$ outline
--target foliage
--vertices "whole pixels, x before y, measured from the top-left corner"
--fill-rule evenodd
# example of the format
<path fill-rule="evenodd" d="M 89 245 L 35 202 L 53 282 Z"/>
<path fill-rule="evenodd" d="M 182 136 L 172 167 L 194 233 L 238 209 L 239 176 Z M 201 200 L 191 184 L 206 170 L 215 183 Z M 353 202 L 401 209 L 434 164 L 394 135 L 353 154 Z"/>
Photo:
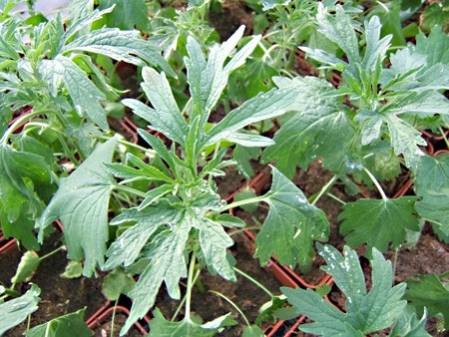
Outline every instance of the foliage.
<path fill-rule="evenodd" d="M 346 296 L 345 313 L 323 299 L 313 290 L 283 288 L 282 290 L 298 315 L 304 314 L 314 322 L 301 325 L 300 328 L 302 332 L 323 336 L 362 337 L 372 333 L 381 331 L 390 327 L 394 328 L 389 336 L 429 336 L 424 329 L 425 318 L 422 322 L 417 320 L 415 314 L 406 310 L 406 301 L 402 299 L 405 292 L 406 285 L 403 283 L 393 286 L 393 273 L 391 263 L 385 259 L 379 251 L 373 248 L 371 264 L 372 270 L 371 278 L 372 286 L 368 292 L 365 283 L 365 278 L 356 252 L 345 246 L 343 255 L 330 245 L 319 247 L 319 252 L 326 262 L 326 266 L 322 268 L 332 276 L 336 284 Z M 403 324 L 404 319 L 411 324 Z"/>

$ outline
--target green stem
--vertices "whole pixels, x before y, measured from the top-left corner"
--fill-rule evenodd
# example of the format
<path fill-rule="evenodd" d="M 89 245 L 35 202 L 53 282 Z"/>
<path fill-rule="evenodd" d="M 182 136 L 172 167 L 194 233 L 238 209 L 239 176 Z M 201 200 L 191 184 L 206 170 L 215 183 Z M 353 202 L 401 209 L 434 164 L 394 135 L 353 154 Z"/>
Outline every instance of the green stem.
<path fill-rule="evenodd" d="M 396 273 L 397 263 L 398 259 L 398 255 L 400 247 L 399 247 L 395 249 L 393 257 L 392 267 L 393 273 L 393 278 Z"/>
<path fill-rule="evenodd" d="M 234 267 L 235 272 L 239 274 L 244 277 L 262 290 L 269 296 L 272 298 L 273 296 L 274 298 L 274 294 L 258 281 L 251 276 L 247 274 L 241 270 L 236 267 Z"/>
<path fill-rule="evenodd" d="M 336 181 L 337 180 L 337 176 L 333 176 L 321 189 L 317 195 L 316 195 L 311 203 L 312 205 L 316 205 L 316 204 L 319 200 L 332 186 Z"/>
<path fill-rule="evenodd" d="M 118 142 L 121 144 L 143 151 L 143 152 L 154 153 L 154 151 L 146 148 L 137 144 L 133 143 L 123 139 L 118 139 Z M 103 136 L 98 136 L 97 139 L 108 140 L 113 137 Z"/>
<path fill-rule="evenodd" d="M 186 301 L 187 295 L 184 295 L 181 301 L 173 315 L 171 319 L 171 321 L 174 321 L 177 317 L 178 316 L 181 309 L 184 305 Z M 197 271 L 194 278 L 193 279 L 193 284 L 195 284 L 200 274 L 200 270 L 197 270 Z"/>
<path fill-rule="evenodd" d="M 239 229 L 233 230 L 235 231 L 230 231 L 229 234 L 231 236 L 233 236 L 246 231 L 249 230 L 258 230 L 260 229 L 260 225 L 258 226 L 254 226 L 246 227 Z"/>
<path fill-rule="evenodd" d="M 388 201 L 388 198 L 382 188 L 380 184 L 373 174 L 366 168 L 364 168 L 364 170 L 369 177 L 372 181 L 378 190 L 381 196 L 384 201 Z"/>
<path fill-rule="evenodd" d="M 223 207 L 219 210 L 220 214 L 222 212 L 228 211 L 227 210 L 242 206 L 254 203 L 258 203 L 266 200 L 266 196 L 256 196 L 258 197 L 254 197 L 242 200 L 232 202 L 232 203 L 227 205 Z"/>
<path fill-rule="evenodd" d="M 347 203 L 338 197 L 333 194 L 329 192 L 328 191 L 326 195 L 338 202 L 342 205 L 343 205 L 343 206 L 347 204 Z"/>
<path fill-rule="evenodd" d="M 67 248 L 63 245 L 54 250 L 39 258 L 40 263 L 41 262 L 46 259 L 56 254 L 61 251 L 66 249 Z"/>
<path fill-rule="evenodd" d="M 251 325 L 247 317 L 237 305 L 231 300 L 223 294 L 219 292 L 213 290 L 209 290 L 209 292 L 223 299 L 231 305 L 242 317 L 248 327 L 251 326 Z"/>
<path fill-rule="evenodd" d="M 42 112 L 38 111 L 34 111 L 27 114 L 25 114 L 16 119 L 12 125 L 8 128 L 2 137 L 0 141 L 3 145 L 7 144 L 8 141 L 12 134 L 27 121 L 32 118 L 42 113 Z"/>
<path fill-rule="evenodd" d="M 146 196 L 146 193 L 142 191 L 138 190 L 134 188 L 122 185 L 113 185 L 114 189 L 128 193 L 130 193 L 143 198 Z"/>
<path fill-rule="evenodd" d="M 441 135 L 443 138 L 447 147 L 448 149 L 449 147 L 449 141 L 447 137 L 446 138 L 446 133 L 444 131 L 440 126 L 439 128 L 439 132 L 440 130 Z"/>
<path fill-rule="evenodd" d="M 111 324 L 110 333 L 110 337 L 113 337 L 114 335 L 114 326 L 116 314 L 117 306 L 118 302 L 118 298 L 114 303 L 114 305 L 112 315 Z"/>
<path fill-rule="evenodd" d="M 186 293 L 185 314 L 185 318 L 189 321 L 190 321 L 191 313 L 191 299 L 193 284 L 194 273 L 195 269 L 196 257 L 194 253 L 192 253 L 189 269 L 187 285 Z"/>

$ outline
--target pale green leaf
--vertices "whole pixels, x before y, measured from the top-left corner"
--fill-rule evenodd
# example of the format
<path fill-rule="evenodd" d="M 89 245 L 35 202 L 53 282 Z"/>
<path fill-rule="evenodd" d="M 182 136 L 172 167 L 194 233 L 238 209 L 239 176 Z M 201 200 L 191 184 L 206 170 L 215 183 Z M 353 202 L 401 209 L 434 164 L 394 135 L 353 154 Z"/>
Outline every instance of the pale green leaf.
<path fill-rule="evenodd" d="M 8 330 L 19 324 L 24 321 L 27 317 L 38 309 L 38 304 L 40 300 L 39 296 L 40 290 L 36 285 L 32 285 L 31 289 L 30 289 L 22 296 L 0 304 L 0 337 Z"/>
<path fill-rule="evenodd" d="M 89 276 L 94 272 L 97 265 L 103 265 L 105 251 L 108 238 L 108 215 L 110 195 L 113 187 L 113 179 L 105 169 L 104 163 L 110 163 L 116 146 L 116 139 L 112 138 L 104 144 L 98 145 L 94 151 L 69 177 L 62 179 L 58 190 L 40 219 L 40 239 L 42 240 L 44 231 L 55 219 L 60 219 L 64 226 L 64 236 L 70 259 L 78 261 L 85 259 L 83 275 Z"/>
<path fill-rule="evenodd" d="M 11 279 L 11 284 L 18 284 L 29 280 L 33 275 L 37 269 L 40 263 L 40 259 L 38 254 L 33 251 L 26 251 L 23 255 L 20 261 L 15 274 Z"/>

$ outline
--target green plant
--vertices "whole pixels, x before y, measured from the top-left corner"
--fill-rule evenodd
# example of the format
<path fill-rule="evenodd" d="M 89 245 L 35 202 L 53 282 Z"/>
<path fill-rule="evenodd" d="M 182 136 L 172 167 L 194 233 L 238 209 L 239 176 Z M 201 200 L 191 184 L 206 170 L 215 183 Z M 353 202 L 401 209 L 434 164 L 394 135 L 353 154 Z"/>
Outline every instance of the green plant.
<path fill-rule="evenodd" d="M 414 336 L 431 337 L 425 330 L 426 315 L 421 319 L 417 319 L 416 314 L 406 307 L 408 301 L 402 300 L 407 286 L 403 283 L 393 286 L 393 272 L 391 262 L 384 259 L 383 255 L 377 250 L 373 249 L 371 264 L 372 271 L 371 282 L 371 288 L 368 292 L 365 283 L 365 277 L 356 252 L 345 246 L 343 255 L 331 245 L 319 246 L 319 252 L 326 262 L 326 266 L 322 268 L 332 276 L 336 284 L 342 291 L 346 298 L 344 312 L 326 301 L 316 292 L 310 290 L 282 288 L 283 292 L 291 304 L 296 315 L 305 315 L 314 322 L 299 326 L 301 331 L 320 336 L 363 337 L 390 328 L 389 337 L 410 337 Z"/>

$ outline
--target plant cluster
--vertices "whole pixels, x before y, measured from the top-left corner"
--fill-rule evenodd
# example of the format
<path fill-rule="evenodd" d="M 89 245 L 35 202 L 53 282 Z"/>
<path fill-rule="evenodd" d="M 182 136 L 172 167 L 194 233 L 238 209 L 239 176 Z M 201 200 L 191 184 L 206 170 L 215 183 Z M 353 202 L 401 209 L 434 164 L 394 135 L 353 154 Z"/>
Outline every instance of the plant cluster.
<path fill-rule="evenodd" d="M 219 292 L 211 292 L 226 301 L 243 317 L 242 337 L 264 337 L 263 324 L 278 319 L 287 320 L 304 315 L 310 321 L 298 327 L 302 332 L 325 337 L 361 337 L 365 336 L 426 337 L 427 316 L 435 316 L 443 330 L 449 327 L 449 293 L 447 273 L 415 275 L 404 282 L 395 282 L 399 250 L 416 245 L 424 229 L 444 244 L 449 244 L 449 155 L 444 151 L 433 153 L 423 132 L 441 133 L 448 149 L 445 129 L 449 128 L 449 46 L 447 4 L 419 1 L 347 1 L 247 0 L 244 6 L 253 15 L 253 27 L 239 26 L 227 39 L 221 39 L 209 14 L 226 4 L 211 0 L 174 4 L 163 1 L 125 0 L 28 1 L 0 0 L 0 231 L 5 238 L 14 238 L 24 253 L 10 284 L 0 284 L 0 336 L 27 320 L 40 307 L 40 289 L 32 280 L 42 261 L 63 250 L 69 259 L 63 278 L 102 278 L 104 296 L 116 304 L 125 297 L 131 300 L 130 315 L 119 332 L 122 337 L 152 309 L 149 337 L 213 337 L 238 324 L 231 312 L 205 323 L 192 306 L 192 297 L 203 273 L 215 275 L 230 283 L 243 276 L 270 296 L 253 323 L 232 300 Z M 255 261 L 263 267 L 274 260 L 307 275 L 322 258 L 326 264 L 320 268 L 332 277 L 345 300 L 341 307 L 330 303 L 331 289 L 281 288 L 278 297 L 236 266 L 240 256 L 232 254 L 236 234 L 251 230 L 255 232 Z M 22 331 L 27 337 L 90 336 L 83 307 Z M 248 179 L 265 164 L 271 173 L 271 183 L 261 193 L 243 192 L 229 200 L 220 190 L 235 169 Z M 331 178 L 309 196 L 292 178 L 319 162 Z M 171 319 L 158 310 L 158 295 L 166 293 L 180 305 Z M 62 226 L 63 245 L 46 255 L 39 250 L 53 238 L 55 222 Z M 415 193 L 397 196 L 387 186 L 407 176 Z M 132 142 L 118 126 L 125 117 L 134 121 L 138 142 Z M 318 205 L 326 197 L 340 205 L 336 220 Z M 138 89 L 130 88 L 120 72 L 125 66 L 133 70 Z M 343 252 L 327 243 L 332 234 L 340 235 Z M 344 198 L 331 193 L 337 185 Z M 393 263 L 384 258 L 384 253 L 393 256 Z M 369 268 L 362 263 L 365 257 L 371 262 Z M 184 318 L 176 320 L 182 310 Z"/>

